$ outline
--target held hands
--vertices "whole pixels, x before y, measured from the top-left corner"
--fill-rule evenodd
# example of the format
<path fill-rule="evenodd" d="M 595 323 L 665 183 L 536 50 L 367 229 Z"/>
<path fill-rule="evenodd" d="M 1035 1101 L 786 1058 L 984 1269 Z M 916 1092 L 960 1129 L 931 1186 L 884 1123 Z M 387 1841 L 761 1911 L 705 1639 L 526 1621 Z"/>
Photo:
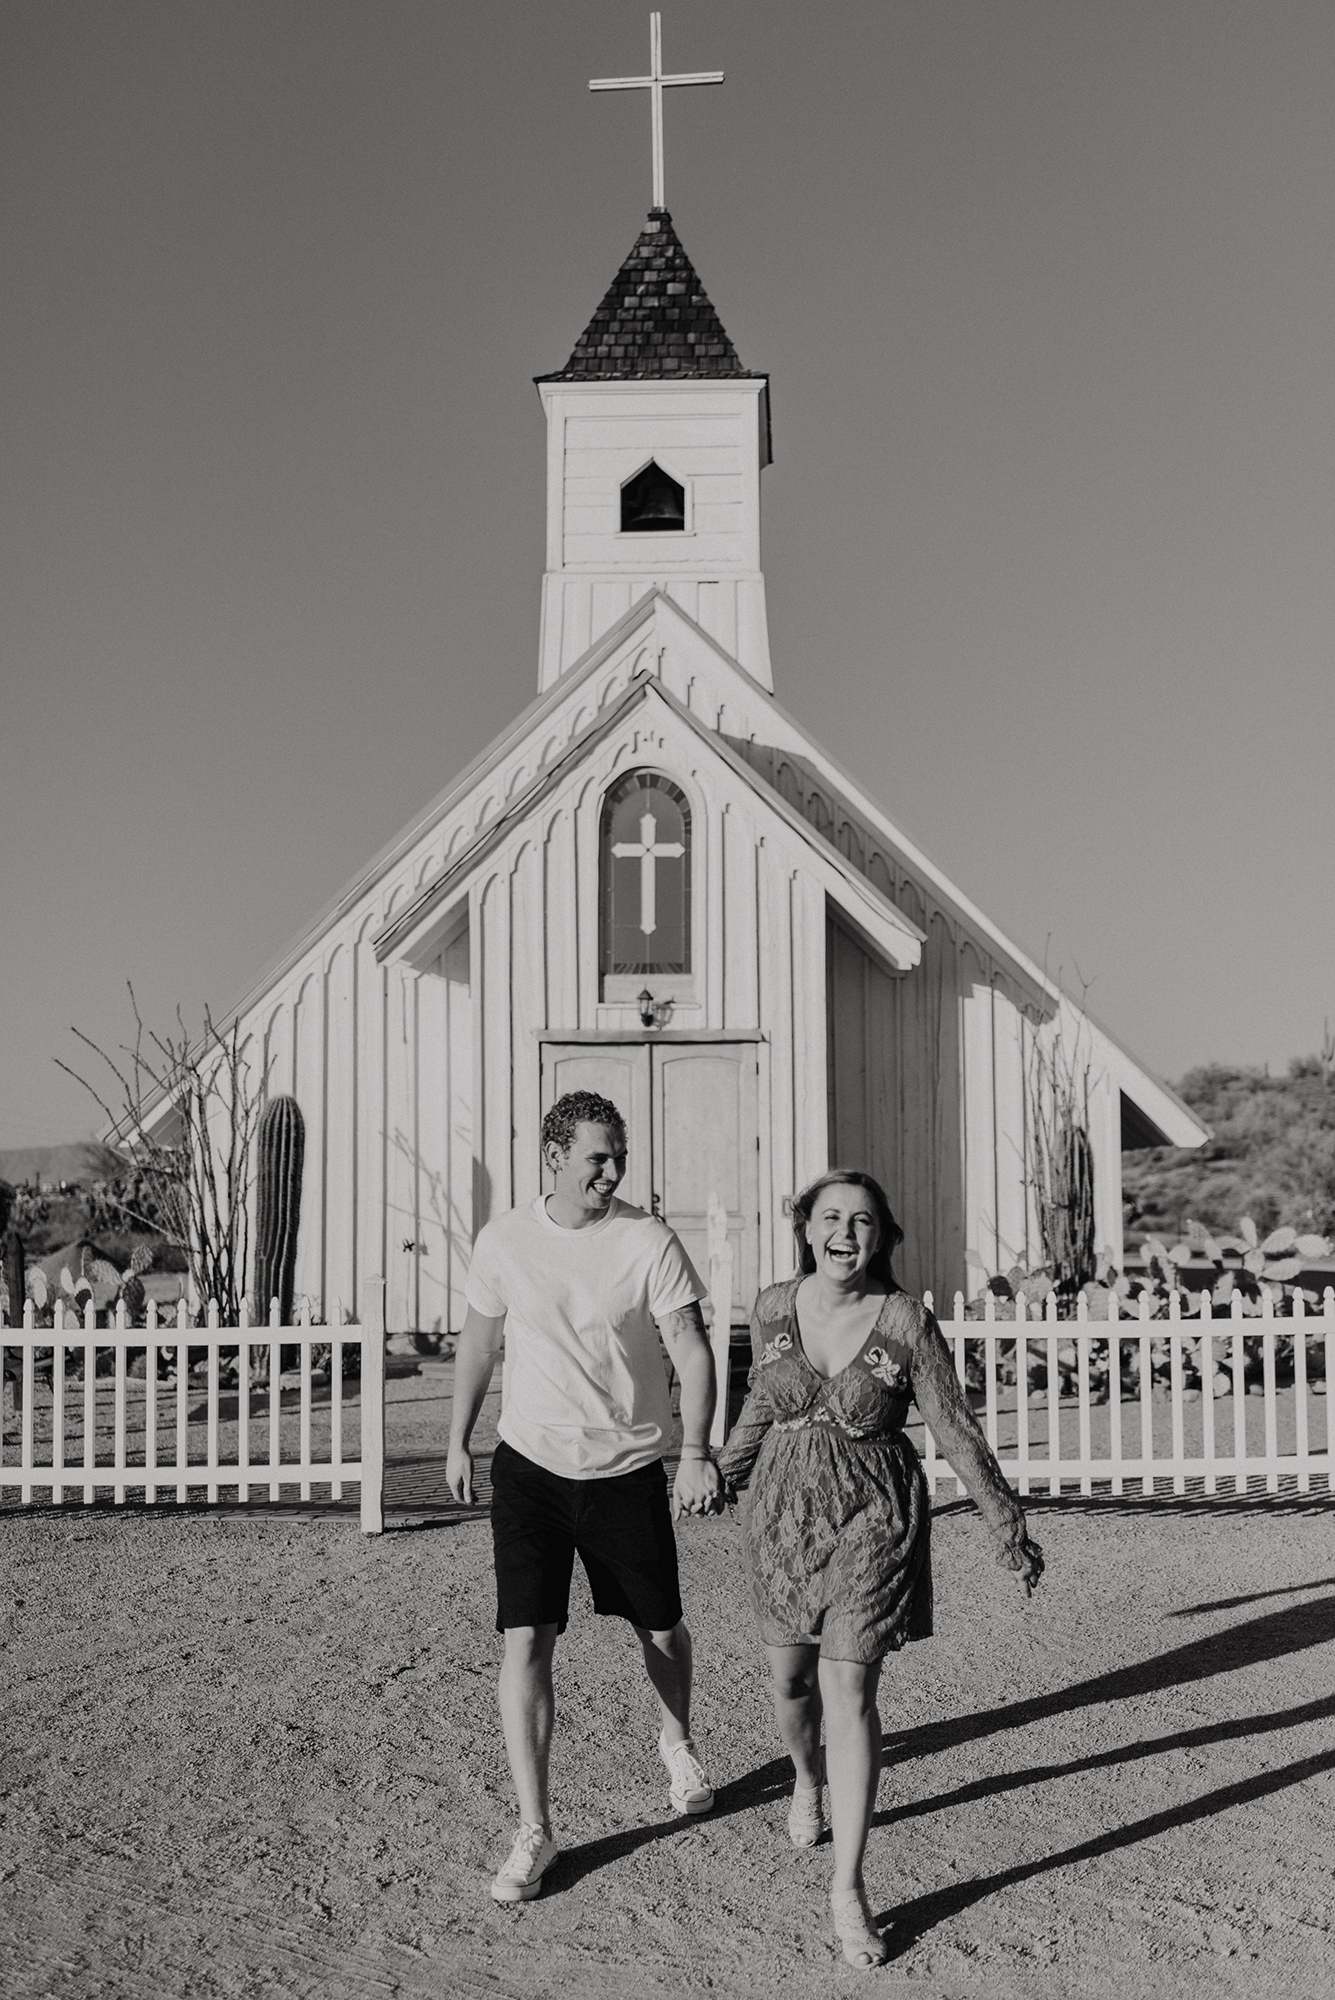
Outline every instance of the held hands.
<path fill-rule="evenodd" d="M 681 1459 L 674 1482 L 672 1509 L 674 1520 L 688 1514 L 704 1516 L 721 1512 L 725 1502 L 723 1479 L 716 1464 L 709 1455 L 687 1454 L 689 1447 Z"/>

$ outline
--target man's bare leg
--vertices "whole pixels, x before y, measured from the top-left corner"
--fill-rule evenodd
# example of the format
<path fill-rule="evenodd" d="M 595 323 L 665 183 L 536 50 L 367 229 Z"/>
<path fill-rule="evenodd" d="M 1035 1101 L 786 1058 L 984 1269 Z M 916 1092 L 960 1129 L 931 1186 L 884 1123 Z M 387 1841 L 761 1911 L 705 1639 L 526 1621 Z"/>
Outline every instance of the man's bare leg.
<path fill-rule="evenodd" d="M 518 1800 L 521 1822 L 540 1826 L 550 1838 L 549 1764 L 554 1715 L 552 1663 L 558 1625 L 552 1623 L 505 1629 L 505 1650 L 498 1688 L 499 1702 L 508 1761 Z"/>
<path fill-rule="evenodd" d="M 658 1749 L 671 1778 L 671 1801 L 676 1812 L 694 1814 L 711 1810 L 715 1793 L 699 1762 L 690 1737 L 690 1707 L 692 1672 L 692 1648 L 690 1632 L 681 1620 L 666 1632 L 634 1627 L 643 1649 L 646 1668 L 659 1702 L 662 1723 Z"/>
<path fill-rule="evenodd" d="M 665 1744 L 670 1745 L 689 1739 L 692 1677 L 692 1645 L 690 1633 L 683 1619 L 668 1631 L 657 1632 L 637 1626 L 633 1628 L 642 1646 L 646 1669 L 659 1701 L 662 1718 L 662 1737 Z"/>

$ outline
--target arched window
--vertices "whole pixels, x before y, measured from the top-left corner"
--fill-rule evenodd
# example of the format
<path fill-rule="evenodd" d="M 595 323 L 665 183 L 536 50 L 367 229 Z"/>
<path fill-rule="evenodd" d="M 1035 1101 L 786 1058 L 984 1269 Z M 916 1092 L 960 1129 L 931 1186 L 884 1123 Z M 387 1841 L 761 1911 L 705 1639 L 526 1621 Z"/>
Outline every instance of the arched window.
<path fill-rule="evenodd" d="M 683 485 L 652 461 L 623 485 L 621 492 L 621 532 L 679 532 L 685 529 L 685 491 Z"/>
<path fill-rule="evenodd" d="M 691 815 L 685 794 L 665 777 L 652 771 L 637 771 L 620 778 L 604 799 L 600 834 L 601 971 L 605 975 L 686 974 L 690 972 Z"/>

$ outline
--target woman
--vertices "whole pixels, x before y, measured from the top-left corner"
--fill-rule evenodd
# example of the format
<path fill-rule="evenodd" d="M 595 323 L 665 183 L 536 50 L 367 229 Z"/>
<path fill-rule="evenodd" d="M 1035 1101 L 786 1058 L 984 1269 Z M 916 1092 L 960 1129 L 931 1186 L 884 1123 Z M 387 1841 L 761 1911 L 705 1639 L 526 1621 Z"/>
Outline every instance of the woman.
<path fill-rule="evenodd" d="M 1043 1571 L 1042 1555 L 964 1397 L 949 1351 L 931 1312 L 896 1286 L 889 1260 L 902 1235 L 880 1186 L 866 1173 L 838 1170 L 823 1175 L 792 1203 L 800 1274 L 760 1293 L 752 1318 L 753 1365 L 748 1397 L 718 1464 L 730 1492 L 750 1480 L 743 1527 L 753 1595 L 771 1671 L 777 1723 L 797 1773 L 787 1827 L 795 1846 L 813 1845 L 823 1831 L 821 1720 L 834 1852 L 830 1907 L 847 1963 L 866 1968 L 885 1963 L 889 1949 L 872 1922 L 861 1872 L 882 1758 L 876 1688 L 884 1654 L 931 1633 L 930 1502 L 922 1466 L 902 1427 L 913 1399 L 983 1514 L 1006 1565 L 1018 1571 L 1028 1594 Z"/>

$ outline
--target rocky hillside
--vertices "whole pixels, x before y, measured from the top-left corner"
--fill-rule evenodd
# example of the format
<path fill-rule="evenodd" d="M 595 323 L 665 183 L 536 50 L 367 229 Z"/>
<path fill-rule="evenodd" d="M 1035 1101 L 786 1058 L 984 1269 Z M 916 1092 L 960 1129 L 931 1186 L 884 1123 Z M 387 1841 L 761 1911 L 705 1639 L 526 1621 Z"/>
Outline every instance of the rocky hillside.
<path fill-rule="evenodd" d="M 63 1183 L 83 1184 L 106 1170 L 102 1163 L 102 1150 L 94 1141 L 81 1141 L 63 1145 L 40 1146 L 0 1151 L 0 1179 L 15 1185 L 27 1183 L 49 1188 L 59 1188 Z"/>
<path fill-rule="evenodd" d="M 1123 1158 L 1124 1199 L 1128 1242 L 1147 1232 L 1177 1241 L 1190 1217 L 1217 1231 L 1234 1231 L 1242 1215 L 1251 1215 L 1262 1235 L 1284 1224 L 1327 1235 L 1335 1234 L 1335 1062 L 1327 1055 L 1295 1059 L 1285 1076 L 1271 1076 L 1267 1070 L 1218 1064 L 1193 1069 L 1175 1085 L 1177 1092 L 1212 1128 L 1214 1138 L 1200 1149 L 1159 1148 L 1126 1153 Z"/>

